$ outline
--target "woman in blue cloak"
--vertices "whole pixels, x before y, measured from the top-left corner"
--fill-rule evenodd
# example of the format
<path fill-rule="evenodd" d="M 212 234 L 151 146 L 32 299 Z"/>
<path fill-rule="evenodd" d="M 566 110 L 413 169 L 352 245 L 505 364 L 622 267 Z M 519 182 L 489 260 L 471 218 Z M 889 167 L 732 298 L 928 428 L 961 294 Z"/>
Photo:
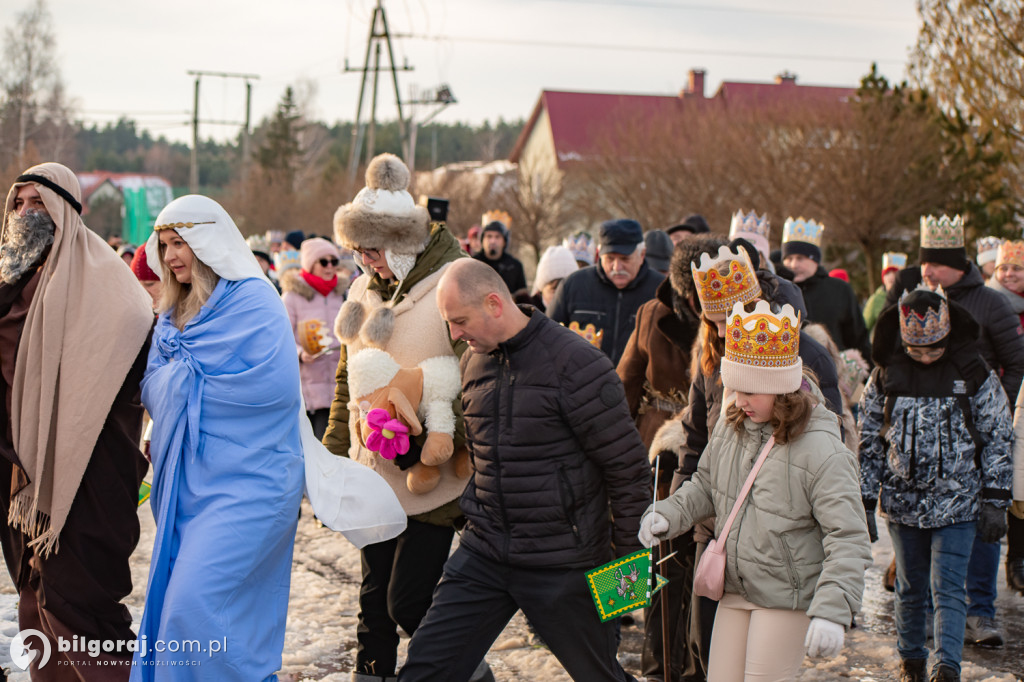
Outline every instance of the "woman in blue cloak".
<path fill-rule="evenodd" d="M 276 291 L 266 278 L 229 215 L 212 199 L 191 195 L 176 199 L 161 212 L 146 251 L 150 263 L 155 263 L 165 285 L 143 385 L 143 402 L 155 421 L 150 449 L 154 470 L 152 507 L 157 526 L 144 611 L 130 680 L 274 680 L 282 660 L 294 540 L 304 479 L 299 372 L 289 320 Z"/>

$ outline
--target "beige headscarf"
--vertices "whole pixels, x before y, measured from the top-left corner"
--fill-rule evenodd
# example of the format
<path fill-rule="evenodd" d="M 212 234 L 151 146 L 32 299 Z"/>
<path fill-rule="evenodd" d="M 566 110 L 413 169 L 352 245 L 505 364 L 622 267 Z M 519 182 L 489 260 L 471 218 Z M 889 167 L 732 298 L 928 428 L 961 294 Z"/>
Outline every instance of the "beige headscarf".
<path fill-rule="evenodd" d="M 121 258 L 99 236 L 86 227 L 68 199 L 39 181 L 16 182 L 6 198 L 3 233 L 19 187 L 34 183 L 56 228 L 51 251 L 44 265 L 26 317 L 16 359 L 12 393 L 12 430 L 14 447 L 30 482 L 13 496 L 7 522 L 30 536 L 30 545 L 43 557 L 57 551 L 59 536 L 111 406 L 146 339 L 153 322 L 150 299 Z M 66 166 L 47 162 L 26 170 L 25 175 L 41 176 L 80 203 L 81 191 L 77 178 Z"/>

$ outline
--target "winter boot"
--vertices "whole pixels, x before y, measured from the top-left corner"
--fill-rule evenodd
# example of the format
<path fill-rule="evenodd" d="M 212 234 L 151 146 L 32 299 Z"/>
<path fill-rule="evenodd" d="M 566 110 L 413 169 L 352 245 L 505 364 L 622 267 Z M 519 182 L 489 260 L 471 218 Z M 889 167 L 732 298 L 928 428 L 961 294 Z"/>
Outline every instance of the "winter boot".
<path fill-rule="evenodd" d="M 960 682 L 960 674 L 951 667 L 941 664 L 937 664 L 933 669 L 929 682 Z"/>
<path fill-rule="evenodd" d="M 1007 583 L 1011 590 L 1017 591 L 1024 595 L 1024 559 L 1007 559 L 1005 568 L 1006 572 Z"/>
<path fill-rule="evenodd" d="M 898 679 L 899 682 L 926 682 L 926 659 L 906 659 L 901 660 L 900 673 Z"/>
<path fill-rule="evenodd" d="M 352 672 L 351 675 L 350 682 L 397 682 L 397 676 L 380 676 L 362 673 Z"/>

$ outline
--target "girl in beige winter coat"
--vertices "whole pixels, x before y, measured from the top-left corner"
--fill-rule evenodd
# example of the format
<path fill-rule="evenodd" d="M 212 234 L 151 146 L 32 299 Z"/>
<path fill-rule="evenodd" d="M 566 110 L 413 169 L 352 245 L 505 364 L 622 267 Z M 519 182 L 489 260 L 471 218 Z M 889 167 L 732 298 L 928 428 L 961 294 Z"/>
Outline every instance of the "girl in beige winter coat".
<path fill-rule="evenodd" d="M 720 535 L 746 479 L 763 448 L 773 436 L 775 440 L 724 541 L 726 549 L 725 592 L 719 604 L 712 636 L 708 678 L 717 682 L 794 679 L 805 655 L 835 657 L 841 650 L 846 629 L 861 604 L 864 570 L 872 560 L 854 456 L 843 444 L 836 416 L 827 410 L 811 373 L 805 375 L 798 354 L 799 318 L 788 304 L 776 316 L 765 303 L 759 303 L 750 314 L 738 303 L 729 315 L 720 377 L 736 397 L 714 429 L 696 473 L 674 495 L 648 509 L 641 524 L 640 539 L 646 545 L 677 536 L 702 519 L 716 516 L 716 535 Z"/>

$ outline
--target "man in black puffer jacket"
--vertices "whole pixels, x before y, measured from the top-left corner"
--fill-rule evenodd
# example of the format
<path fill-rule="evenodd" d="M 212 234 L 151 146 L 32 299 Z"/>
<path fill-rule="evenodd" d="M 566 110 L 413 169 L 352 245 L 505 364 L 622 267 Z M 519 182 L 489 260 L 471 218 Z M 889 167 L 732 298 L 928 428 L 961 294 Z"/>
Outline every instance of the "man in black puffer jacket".
<path fill-rule="evenodd" d="M 635 536 L 649 496 L 650 479 L 645 449 L 631 419 L 621 383 L 607 357 L 576 334 L 530 308 L 517 308 L 501 279 L 477 260 L 453 262 L 438 286 L 438 305 L 454 340 L 465 339 L 473 352 L 463 355 L 463 409 L 474 473 L 460 503 L 468 521 L 459 546 L 447 563 L 429 611 L 412 639 L 399 680 L 466 680 L 515 612 L 521 609 L 573 680 L 632 680 L 616 661 L 617 629 L 615 622 L 601 623 L 588 590 L 584 572 L 641 548 Z"/>

